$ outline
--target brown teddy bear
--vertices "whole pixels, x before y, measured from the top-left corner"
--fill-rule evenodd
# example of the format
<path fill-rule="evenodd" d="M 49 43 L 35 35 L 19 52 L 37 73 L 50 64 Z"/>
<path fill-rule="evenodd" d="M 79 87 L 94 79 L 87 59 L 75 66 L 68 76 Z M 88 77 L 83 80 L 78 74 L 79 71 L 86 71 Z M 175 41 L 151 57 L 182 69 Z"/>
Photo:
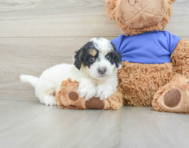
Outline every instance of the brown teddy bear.
<path fill-rule="evenodd" d="M 56 98 L 58 102 L 58 105 L 66 108 L 85 109 L 117 109 L 121 108 L 123 104 L 127 106 L 153 106 L 154 110 L 160 111 L 184 113 L 189 113 L 189 45 L 188 41 L 180 38 L 166 31 L 163 31 L 168 23 L 169 23 L 172 11 L 171 4 L 176 0 L 106 0 L 106 4 L 107 16 L 111 19 L 115 19 L 124 34 L 112 40 L 112 42 L 115 46 L 117 50 L 122 56 L 123 65 L 118 74 L 119 83 L 117 88 L 117 92 L 107 99 L 102 102 L 97 98 L 91 98 L 88 103 L 84 98 L 80 98 L 77 92 L 78 83 L 68 80 L 63 82 L 61 89 Z M 69 91 L 73 89 L 74 93 Z"/>
<path fill-rule="evenodd" d="M 125 34 L 111 41 L 122 55 L 123 67 L 119 71 L 118 75 L 119 79 L 119 83 L 118 87 L 123 95 L 124 104 L 128 106 L 153 106 L 154 110 L 161 111 L 185 113 L 189 113 L 189 44 L 187 40 L 178 37 L 166 31 L 163 31 L 170 20 L 172 9 L 171 4 L 176 0 L 106 0 L 106 5 L 107 15 L 110 19 L 114 19 Z"/>

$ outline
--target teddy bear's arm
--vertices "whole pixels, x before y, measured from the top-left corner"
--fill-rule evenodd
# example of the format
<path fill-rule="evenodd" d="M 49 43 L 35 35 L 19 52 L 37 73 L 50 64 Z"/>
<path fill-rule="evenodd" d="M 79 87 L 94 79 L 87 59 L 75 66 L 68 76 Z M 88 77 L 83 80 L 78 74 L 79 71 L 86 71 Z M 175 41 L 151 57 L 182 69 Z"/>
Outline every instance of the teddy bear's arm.
<path fill-rule="evenodd" d="M 189 42 L 185 39 L 181 39 L 178 44 L 173 53 L 171 56 L 171 58 L 173 65 L 173 71 L 178 73 L 182 74 L 188 78 L 189 78 Z"/>
<path fill-rule="evenodd" d="M 117 0 L 106 0 L 106 10 L 108 18 L 112 20 L 115 19 L 115 13 L 116 9 L 115 11 L 116 5 Z"/>

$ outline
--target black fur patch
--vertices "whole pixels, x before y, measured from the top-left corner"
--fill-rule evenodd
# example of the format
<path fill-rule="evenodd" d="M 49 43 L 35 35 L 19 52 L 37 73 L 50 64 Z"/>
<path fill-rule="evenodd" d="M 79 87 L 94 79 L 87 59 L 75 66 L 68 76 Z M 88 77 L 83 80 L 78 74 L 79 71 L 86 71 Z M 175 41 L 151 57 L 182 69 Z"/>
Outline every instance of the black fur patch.
<path fill-rule="evenodd" d="M 82 62 L 84 65 L 84 66 L 88 66 L 90 69 L 90 67 L 95 61 L 94 62 L 90 62 L 90 60 L 88 60 L 92 57 L 93 57 L 96 59 L 98 56 L 99 51 L 96 49 L 93 43 L 94 42 L 89 42 L 85 44 L 82 48 L 75 52 L 75 57 L 74 55 L 75 60 L 74 64 L 76 67 L 77 68 L 80 70 Z M 96 50 L 97 54 L 94 56 L 91 55 L 90 52 L 91 48 L 92 50 Z"/>
<path fill-rule="evenodd" d="M 110 44 L 113 46 L 114 51 L 109 53 L 110 57 L 111 55 L 111 61 L 110 59 L 111 64 L 114 64 L 114 62 L 117 68 L 121 65 L 122 65 L 122 57 L 120 53 L 118 52 L 117 51 L 113 43 Z"/>

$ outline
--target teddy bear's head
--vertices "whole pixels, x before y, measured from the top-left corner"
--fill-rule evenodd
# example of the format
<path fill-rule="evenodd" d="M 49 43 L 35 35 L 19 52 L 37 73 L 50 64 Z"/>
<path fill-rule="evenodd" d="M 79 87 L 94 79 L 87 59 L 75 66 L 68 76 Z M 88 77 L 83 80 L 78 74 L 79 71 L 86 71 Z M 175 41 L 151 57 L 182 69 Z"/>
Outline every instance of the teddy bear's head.
<path fill-rule="evenodd" d="M 170 20 L 170 18 L 172 11 L 171 4 L 177 0 L 106 0 L 106 4 L 107 16 L 111 19 L 115 19 L 124 33 L 126 34 L 124 35 L 135 35 L 140 34 L 145 32 L 154 31 L 164 30 L 166 26 Z"/>

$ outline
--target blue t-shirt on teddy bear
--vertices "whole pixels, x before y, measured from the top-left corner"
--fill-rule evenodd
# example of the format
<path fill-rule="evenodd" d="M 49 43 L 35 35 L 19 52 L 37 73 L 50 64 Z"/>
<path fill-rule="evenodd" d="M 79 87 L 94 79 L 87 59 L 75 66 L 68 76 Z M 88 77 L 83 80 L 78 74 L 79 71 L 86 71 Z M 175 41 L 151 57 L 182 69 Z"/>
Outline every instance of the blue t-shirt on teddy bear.
<path fill-rule="evenodd" d="M 122 56 L 122 61 L 127 61 L 135 63 L 154 64 L 159 64 L 171 62 L 171 61 L 170 57 L 177 45 L 181 38 L 177 36 L 173 35 L 166 31 L 152 31 L 154 32 L 150 32 L 138 35 L 133 36 L 129 36 L 121 35 L 118 37 L 112 40 L 112 42 L 115 46 L 117 50 Z"/>

